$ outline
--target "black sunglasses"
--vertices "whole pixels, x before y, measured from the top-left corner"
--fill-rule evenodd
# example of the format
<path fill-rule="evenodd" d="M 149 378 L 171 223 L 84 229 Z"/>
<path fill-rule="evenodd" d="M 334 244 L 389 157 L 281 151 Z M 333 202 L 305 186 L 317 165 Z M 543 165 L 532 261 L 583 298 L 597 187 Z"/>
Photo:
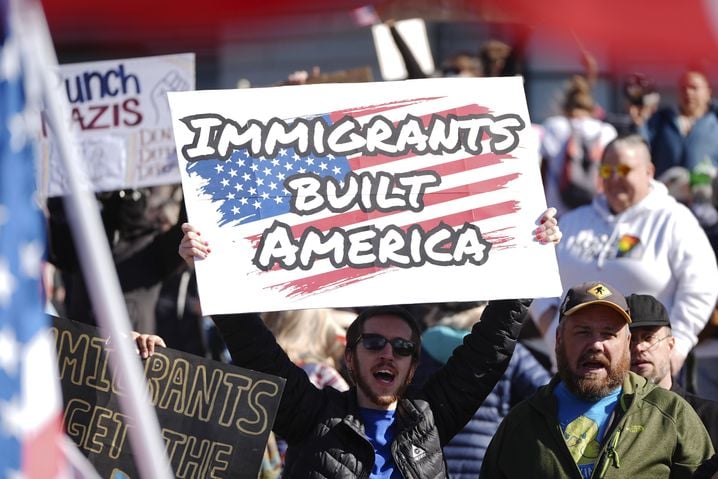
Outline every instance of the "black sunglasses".
<path fill-rule="evenodd" d="M 379 351 L 383 349 L 387 343 L 391 344 L 393 351 L 396 355 L 405 357 L 412 356 L 415 352 L 416 346 L 412 341 L 400 338 L 388 339 L 381 335 L 369 333 L 371 334 L 362 334 L 358 339 L 356 343 L 361 342 L 365 349 L 372 351 Z"/>

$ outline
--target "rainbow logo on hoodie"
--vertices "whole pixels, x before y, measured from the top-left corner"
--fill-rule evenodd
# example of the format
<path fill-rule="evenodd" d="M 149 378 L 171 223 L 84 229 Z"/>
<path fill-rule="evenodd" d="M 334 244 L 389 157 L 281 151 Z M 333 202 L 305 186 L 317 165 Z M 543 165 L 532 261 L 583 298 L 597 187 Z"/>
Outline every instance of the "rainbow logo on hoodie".
<path fill-rule="evenodd" d="M 629 235 L 624 235 L 618 240 L 617 255 L 618 258 L 623 257 L 637 257 L 641 256 L 643 249 L 639 238 L 635 236 Z"/>

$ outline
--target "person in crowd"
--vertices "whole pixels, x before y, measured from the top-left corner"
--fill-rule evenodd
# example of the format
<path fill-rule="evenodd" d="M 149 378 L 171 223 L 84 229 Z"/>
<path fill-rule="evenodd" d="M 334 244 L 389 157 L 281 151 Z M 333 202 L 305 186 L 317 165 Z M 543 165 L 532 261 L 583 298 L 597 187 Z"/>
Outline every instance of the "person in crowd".
<path fill-rule="evenodd" d="M 674 392 L 685 399 L 695 409 L 709 433 L 714 449 L 718 447 L 718 403 L 687 392 L 672 378 L 670 358 L 675 345 L 675 339 L 672 334 L 671 322 L 664 306 L 654 296 L 633 294 L 626 298 L 632 321 L 630 325 L 631 339 L 631 371 L 645 378 L 652 383 Z"/>
<path fill-rule="evenodd" d="M 157 335 L 145 333 L 140 333 L 136 331 L 131 331 L 130 334 L 131 339 L 135 342 L 137 352 L 141 358 L 146 359 L 153 355 L 155 353 L 156 347 L 167 347 L 167 346 L 163 338 Z"/>
<path fill-rule="evenodd" d="M 718 454 L 714 454 L 710 459 L 705 462 L 697 469 L 691 479 L 718 479 Z"/>
<path fill-rule="evenodd" d="M 204 320 L 200 306 L 195 273 L 186 266 L 164 280 L 161 287 L 155 308 L 156 328 L 156 333 L 165 340 L 169 347 L 200 356 L 220 360 L 222 355 L 211 348 L 204 327 Z"/>
<path fill-rule="evenodd" d="M 639 133 L 647 121 L 658 109 L 660 102 L 660 95 L 653 81 L 645 75 L 640 73 L 632 73 L 625 78 L 622 90 L 625 108 L 625 112 L 618 114 L 610 115 L 607 120 L 615 127 L 619 135 L 623 135 Z"/>
<path fill-rule="evenodd" d="M 331 309 L 319 309 L 287 311 L 266 313 L 262 315 L 266 326 L 273 334 L 277 342 L 291 360 L 303 369 L 312 383 L 319 388 L 332 387 L 340 391 L 348 390 L 349 386 L 340 373 L 342 359 L 344 348 L 345 334 L 333 318 Z"/>
<path fill-rule="evenodd" d="M 480 46 L 478 55 L 481 65 L 480 71 L 482 76 L 491 77 L 508 76 L 512 76 L 520 74 L 520 52 L 523 48 L 521 42 L 518 48 L 512 48 L 509 44 L 497 39 L 489 39 Z"/>
<path fill-rule="evenodd" d="M 643 133 L 651 147 L 651 154 L 655 165 L 656 177 L 660 177 L 668 169 L 675 166 L 682 166 L 692 172 L 700 165 L 706 162 L 718 168 L 718 117 L 711 101 L 711 90 L 706 74 L 696 69 L 690 69 L 680 76 L 678 90 L 679 96 L 677 108 L 671 107 L 660 109 L 647 121 Z"/>
<path fill-rule="evenodd" d="M 452 54 L 442 62 L 441 67 L 432 75 L 444 77 L 488 77 L 511 76 L 520 74 L 520 57 L 523 50 L 524 39 L 520 38 L 518 46 L 514 48 L 502 41 L 495 39 L 490 39 L 483 43 L 479 49 L 477 56 L 466 51 L 462 51 Z M 389 28 L 390 34 L 399 52 L 407 72 L 407 79 L 419 79 L 431 76 L 422 70 L 416 58 L 405 40 L 397 29 L 395 21 L 390 19 L 383 23 Z"/>
<path fill-rule="evenodd" d="M 630 371 L 630 330 L 631 318 L 625 298 L 613 285 L 595 281 L 575 285 L 567 291 L 560 308 L 560 322 L 556 334 L 556 353 L 558 360 L 558 374 L 530 398 L 514 408 L 503 421 L 486 451 L 480 478 L 624 478 L 635 477 L 668 478 L 690 477 L 697 467 L 711 456 L 714 451 L 707 432 L 696 413 L 685 400 Z"/>
<path fill-rule="evenodd" d="M 183 264 L 172 252 L 174 246 L 182 237 L 181 225 L 186 215 L 183 208 L 172 227 L 162 230 L 147 217 L 147 204 L 152 190 L 144 188 L 135 190 L 122 190 L 98 194 L 98 205 L 132 327 L 136 331 L 147 333 L 156 333 L 155 309 L 162 282 Z M 96 326 L 95 317 L 72 237 L 69 223 L 63 209 L 63 198 L 57 197 L 48 199 L 48 223 L 49 261 L 62 271 L 65 288 L 65 312 L 70 319 Z"/>
<path fill-rule="evenodd" d="M 556 249 L 562 284 L 575 284 L 597 277 L 609 281 L 623 290 L 654 295 L 669 310 L 676 344 L 672 357 L 672 371 L 678 372 L 713 311 L 718 297 L 718 267 L 708 239 L 690 210 L 670 196 L 663 185 L 653 180 L 654 169 L 647 144 L 640 135 L 629 135 L 615 140 L 606 147 L 600 168 L 602 193 L 596 196 L 591 204 L 565 214 L 561 219 L 564 239 Z M 556 327 L 559 298 L 535 300 L 532 306 L 532 315 L 548 344 L 552 346 Z"/>
<path fill-rule="evenodd" d="M 519 342 L 516 347 L 504 374 L 465 427 L 443 448 L 450 479 L 463 479 L 474 478 L 478 476 L 486 449 L 500 423 L 512 407 L 533 394 L 538 387 L 548 383 L 551 375 L 534 357 L 530 351 Z M 459 303 L 465 306 L 463 310 L 450 311 L 433 326 L 422 333 L 422 350 L 418 368 L 414 380 L 415 384 L 423 384 L 435 370 L 446 364 L 452 352 L 463 340 L 475 323 L 480 319 L 486 303 Z"/>
<path fill-rule="evenodd" d="M 715 254 L 718 257 L 718 170 L 712 168 L 702 173 L 692 173 L 683 167 L 677 166 L 668 169 L 657 179 L 667 187 L 669 194 L 688 207 L 697 219 L 707 236 Z"/>
<path fill-rule="evenodd" d="M 434 478 L 447 477 L 442 448 L 466 423 L 493 388 L 507 366 L 527 311 L 524 302 L 517 300 L 490 301 L 482 317 L 445 365 L 434 374 L 422 388 L 408 388 L 417 365 L 421 347 L 420 331 L 414 317 L 403 308 L 390 306 L 370 308 L 361 312 L 347 330 L 344 358 L 354 385 L 349 391 L 339 392 L 332 388 L 317 389 L 298 366 L 292 363 L 257 314 L 213 316 L 237 365 L 286 378 L 286 384 L 273 429 L 289 443 L 283 477 L 401 477 Z M 190 264 L 209 253 L 209 243 L 190 225 L 186 223 L 179 253 Z M 561 235 L 554 217 L 555 210 L 547 210 L 534 233 L 535 239 L 543 243 L 559 241 Z"/>
<path fill-rule="evenodd" d="M 613 126 L 594 117 L 595 104 L 588 81 L 583 76 L 575 76 L 569 84 L 562 106 L 562 114 L 547 118 L 542 125 L 543 134 L 540 146 L 544 184 L 548 204 L 556 205 L 559 215 L 579 206 L 590 202 L 595 193 L 598 180 L 598 165 L 604 147 L 617 136 Z"/>
<path fill-rule="evenodd" d="M 462 51 L 450 56 L 442 63 L 440 72 L 442 77 L 479 77 L 483 76 L 482 65 L 479 59 L 475 56 L 466 51 Z"/>

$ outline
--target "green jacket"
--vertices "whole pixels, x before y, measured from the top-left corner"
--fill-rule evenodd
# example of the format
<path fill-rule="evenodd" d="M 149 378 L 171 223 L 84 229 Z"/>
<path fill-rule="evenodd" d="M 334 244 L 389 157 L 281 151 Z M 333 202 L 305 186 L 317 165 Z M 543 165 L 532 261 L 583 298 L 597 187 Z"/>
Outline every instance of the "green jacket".
<path fill-rule="evenodd" d="M 592 478 L 690 478 L 694 470 L 713 454 L 713 448 L 704 426 L 690 405 L 676 394 L 649 383 L 642 377 L 629 372 L 616 408 L 612 425 L 607 430 Z M 542 387 L 530 398 L 516 406 L 502 422 L 487 450 L 480 477 L 489 479 L 510 478 L 568 478 L 581 479 L 581 474 L 568 449 L 558 423 L 557 404 L 553 390 L 560 380 L 556 375 L 548 385 Z"/>

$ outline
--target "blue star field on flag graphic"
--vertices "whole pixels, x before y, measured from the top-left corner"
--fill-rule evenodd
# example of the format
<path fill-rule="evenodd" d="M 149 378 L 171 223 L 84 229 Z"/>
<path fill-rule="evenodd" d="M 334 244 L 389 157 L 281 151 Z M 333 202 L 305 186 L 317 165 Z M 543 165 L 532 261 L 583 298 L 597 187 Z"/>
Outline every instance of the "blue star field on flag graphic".
<path fill-rule="evenodd" d="M 188 173 L 198 175 L 207 182 L 200 188 L 201 193 L 209 196 L 221 215 L 219 226 L 226 225 L 230 223 L 243 224 L 288 213 L 291 205 L 291 194 L 286 190 L 284 183 L 291 175 L 310 173 L 323 177 L 334 177 L 343 187 L 343 179 L 351 170 L 347 158 L 330 154 L 323 156 L 312 154 L 301 156 L 292 148 L 280 148 L 275 157 L 270 158 L 263 156 L 253 157 L 247 149 L 241 149 L 234 151 L 228 160 L 201 160 L 188 163 L 187 168 Z"/>

